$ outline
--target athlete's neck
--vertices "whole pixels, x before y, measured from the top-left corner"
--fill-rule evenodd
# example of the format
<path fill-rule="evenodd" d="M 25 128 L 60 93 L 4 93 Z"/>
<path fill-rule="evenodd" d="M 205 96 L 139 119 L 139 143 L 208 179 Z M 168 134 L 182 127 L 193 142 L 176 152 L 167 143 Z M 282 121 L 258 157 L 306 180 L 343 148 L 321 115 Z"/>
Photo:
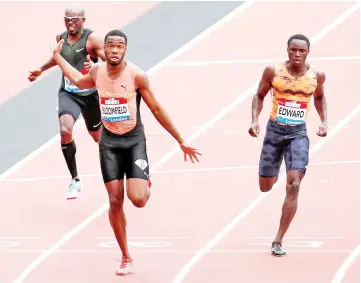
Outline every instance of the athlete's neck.
<path fill-rule="evenodd" d="M 289 62 L 287 62 L 286 66 L 289 73 L 294 76 L 302 76 L 308 71 L 309 67 L 307 64 L 304 64 L 299 66 L 295 66 L 293 65 Z"/>
<path fill-rule="evenodd" d="M 126 64 L 126 63 L 123 58 L 118 65 L 112 65 L 108 62 L 106 62 L 106 68 L 108 73 L 112 73 L 121 71 L 125 68 Z"/>
<path fill-rule="evenodd" d="M 84 28 L 83 27 L 80 31 L 79 29 L 79 32 L 73 35 L 72 35 L 68 33 L 68 39 L 73 40 L 71 41 L 76 41 L 80 39 L 80 38 L 84 32 Z"/>

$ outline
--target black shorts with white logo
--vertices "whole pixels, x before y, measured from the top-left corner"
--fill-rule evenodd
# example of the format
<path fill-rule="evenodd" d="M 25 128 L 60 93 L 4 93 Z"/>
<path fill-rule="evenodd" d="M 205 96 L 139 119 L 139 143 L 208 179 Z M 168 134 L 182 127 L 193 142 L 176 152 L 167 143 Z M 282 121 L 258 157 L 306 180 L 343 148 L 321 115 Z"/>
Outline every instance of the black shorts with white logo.
<path fill-rule="evenodd" d="M 101 143 L 99 145 L 99 154 L 101 169 L 102 174 L 104 183 L 106 183 L 115 180 L 120 180 L 124 179 L 124 174 L 127 179 L 132 178 L 136 178 L 141 179 L 148 180 L 149 172 L 149 167 L 147 154 L 146 141 L 142 140 L 129 147 L 124 148 L 120 148 L 108 147 Z"/>
<path fill-rule="evenodd" d="M 70 93 L 66 91 L 61 89 L 58 95 L 58 116 L 60 117 L 65 114 L 70 114 L 76 122 L 81 112 L 84 119 L 88 131 L 96 131 L 101 128 L 101 115 L 99 103 L 99 99 L 97 91 L 91 94 L 86 96 L 82 96 Z"/>

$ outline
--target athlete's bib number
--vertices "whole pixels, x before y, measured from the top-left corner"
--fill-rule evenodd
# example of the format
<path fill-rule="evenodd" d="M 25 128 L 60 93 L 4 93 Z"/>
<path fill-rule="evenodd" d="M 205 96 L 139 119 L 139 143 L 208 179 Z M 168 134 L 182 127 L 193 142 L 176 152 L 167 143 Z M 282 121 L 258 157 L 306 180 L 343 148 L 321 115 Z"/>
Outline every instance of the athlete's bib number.
<path fill-rule="evenodd" d="M 304 123 L 307 113 L 307 104 L 306 102 L 302 102 L 292 101 L 284 99 L 280 99 L 279 102 L 276 117 L 277 122 L 284 124 L 292 125 L 296 125 Z"/>
<path fill-rule="evenodd" d="M 89 91 L 89 89 L 80 89 L 75 85 L 66 77 L 64 75 L 64 89 L 69 92 L 72 93 L 83 93 Z"/>
<path fill-rule="evenodd" d="M 102 119 L 107 122 L 117 122 L 126 120 L 130 119 L 130 115 L 129 110 L 127 99 L 123 98 L 101 98 L 101 107 Z"/>

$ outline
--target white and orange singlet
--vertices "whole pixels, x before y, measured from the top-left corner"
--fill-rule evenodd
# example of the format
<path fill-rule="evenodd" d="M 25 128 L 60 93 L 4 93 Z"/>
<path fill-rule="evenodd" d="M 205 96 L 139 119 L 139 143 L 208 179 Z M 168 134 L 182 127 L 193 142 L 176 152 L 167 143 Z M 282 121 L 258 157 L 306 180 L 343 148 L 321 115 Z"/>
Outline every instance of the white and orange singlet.
<path fill-rule="evenodd" d="M 273 100 L 273 104 L 270 116 L 271 120 L 284 125 L 297 125 L 305 123 L 308 114 L 310 102 L 313 94 L 317 87 L 317 70 L 311 65 L 309 69 L 302 77 L 293 77 L 288 71 L 286 67 L 286 62 L 283 62 L 275 67 L 275 75 L 272 82 L 272 89 L 271 89 Z"/>

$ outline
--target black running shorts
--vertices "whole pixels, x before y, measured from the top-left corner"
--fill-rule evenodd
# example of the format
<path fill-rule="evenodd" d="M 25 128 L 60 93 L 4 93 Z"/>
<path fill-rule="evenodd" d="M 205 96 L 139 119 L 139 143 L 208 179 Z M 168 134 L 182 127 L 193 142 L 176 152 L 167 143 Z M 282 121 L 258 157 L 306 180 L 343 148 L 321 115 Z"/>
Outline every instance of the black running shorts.
<path fill-rule="evenodd" d="M 286 168 L 286 172 L 293 170 L 297 170 L 306 173 L 306 168 L 309 161 L 309 140 L 307 134 L 306 124 L 303 124 L 295 126 L 283 126 L 269 119 L 267 126 L 266 132 L 261 153 L 259 165 L 259 177 L 273 177 L 278 176 L 283 158 L 284 157 Z"/>
<path fill-rule="evenodd" d="M 101 126 L 101 115 L 98 95 L 97 91 L 90 95 L 86 96 L 82 96 L 70 93 L 60 89 L 58 96 L 58 111 L 59 117 L 65 114 L 70 114 L 76 122 L 81 112 L 85 122 L 88 131 L 94 131 L 98 130 Z"/>
<path fill-rule="evenodd" d="M 100 142 L 99 149 L 99 154 L 101 169 L 102 174 L 104 183 L 114 180 L 120 180 L 124 179 L 124 174 L 127 179 L 132 178 L 136 178 L 141 179 L 148 180 L 149 172 L 149 167 L 146 146 L 146 141 L 142 140 L 131 146 L 127 148 L 113 148 L 107 147 Z"/>

